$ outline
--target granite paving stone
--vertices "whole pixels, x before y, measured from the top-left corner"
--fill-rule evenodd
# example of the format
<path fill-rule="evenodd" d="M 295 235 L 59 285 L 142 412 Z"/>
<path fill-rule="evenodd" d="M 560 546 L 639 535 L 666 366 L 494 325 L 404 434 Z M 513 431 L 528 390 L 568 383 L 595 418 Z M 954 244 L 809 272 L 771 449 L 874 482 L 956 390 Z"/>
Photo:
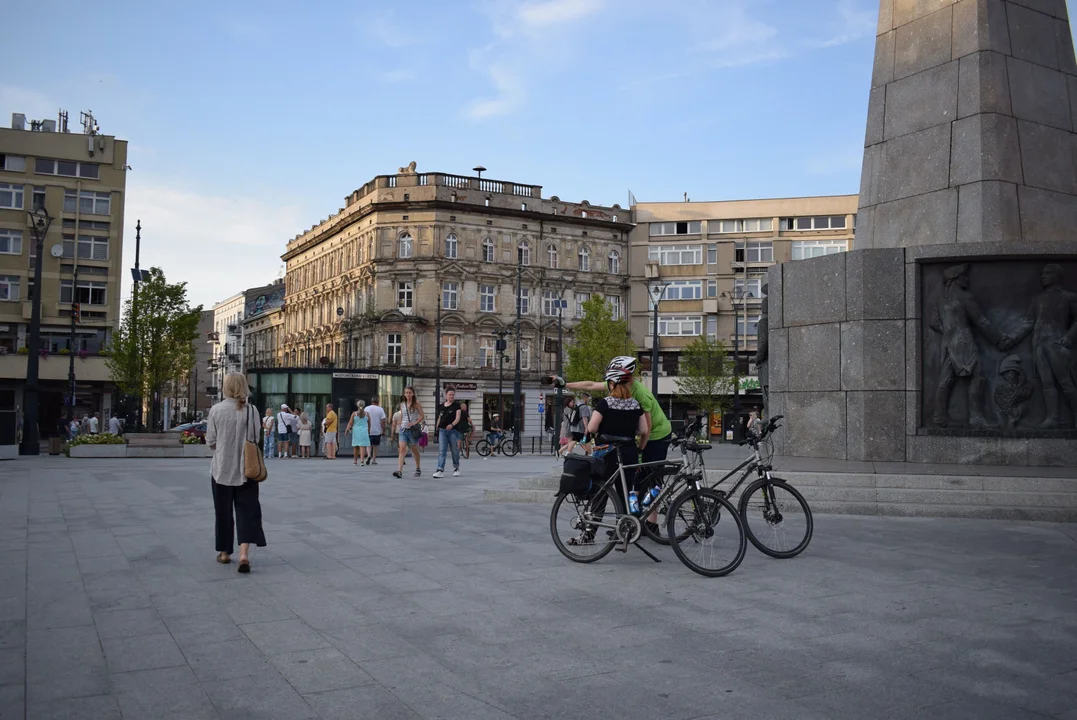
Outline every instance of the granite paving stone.
<path fill-rule="evenodd" d="M 348 463 L 272 461 L 262 498 L 269 547 L 253 551 L 253 572 L 246 576 L 214 561 L 212 508 L 202 460 L 89 460 L 21 458 L 4 465 L 0 493 L 0 607 L 0 716 L 40 718 L 287 718 L 674 718 L 985 718 L 1066 717 L 1077 704 L 1077 526 L 1017 521 L 817 515 L 812 545 L 796 560 L 772 560 L 750 548 L 742 566 L 728 578 L 708 579 L 691 574 L 666 547 L 654 547 L 660 565 L 631 549 L 589 565 L 572 564 L 557 553 L 549 538 L 548 505 L 484 503 L 483 490 L 517 488 L 521 479 L 554 473 L 552 458 L 526 456 L 465 461 L 463 478 L 390 478 L 391 464 L 357 470 Z M 818 461 L 810 467 L 780 458 L 775 463 L 793 471 L 855 470 L 865 464 Z M 720 449 L 708 456 L 708 468 L 732 467 L 742 452 Z M 959 465 L 946 473 L 977 479 L 983 469 Z M 76 484 L 67 480 L 74 466 L 87 469 Z M 52 565 L 28 564 L 44 555 L 56 559 Z"/>

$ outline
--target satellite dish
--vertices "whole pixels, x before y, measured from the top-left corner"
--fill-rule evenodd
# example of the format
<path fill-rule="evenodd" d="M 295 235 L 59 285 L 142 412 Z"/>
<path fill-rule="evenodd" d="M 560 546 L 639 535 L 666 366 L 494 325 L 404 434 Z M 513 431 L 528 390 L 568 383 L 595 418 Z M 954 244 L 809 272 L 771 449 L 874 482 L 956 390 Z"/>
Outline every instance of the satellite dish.
<path fill-rule="evenodd" d="M 63 253 L 63 248 L 62 244 L 54 244 L 50 249 L 50 253 L 54 258 L 58 258 L 62 257 Z"/>

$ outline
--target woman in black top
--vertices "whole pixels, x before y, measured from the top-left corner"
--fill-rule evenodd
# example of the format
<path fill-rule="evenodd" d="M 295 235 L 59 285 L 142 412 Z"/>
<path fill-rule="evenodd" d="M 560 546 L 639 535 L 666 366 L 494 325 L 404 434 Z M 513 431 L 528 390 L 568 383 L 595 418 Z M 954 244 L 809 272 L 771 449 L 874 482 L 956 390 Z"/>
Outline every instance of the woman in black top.
<path fill-rule="evenodd" d="M 632 373 L 618 365 L 607 367 L 605 376 L 609 396 L 598 401 L 593 409 L 587 430 L 593 436 L 617 436 L 629 438 L 639 438 L 637 447 L 636 442 L 627 442 L 617 446 L 623 464 L 638 464 L 638 454 L 647 444 L 649 429 L 642 407 L 632 396 L 631 390 L 633 379 Z M 608 473 L 612 474 L 616 467 L 616 457 L 611 453 L 606 456 Z M 634 489 L 634 468 L 626 470 L 626 483 L 630 489 Z"/>
<path fill-rule="evenodd" d="M 447 389 L 445 395 L 445 402 L 439 409 L 437 424 L 438 430 L 439 444 L 437 468 L 432 477 L 441 478 L 443 474 L 447 451 L 451 450 L 454 468 L 453 476 L 459 476 L 460 460 L 459 435 L 459 427 L 461 419 L 461 405 L 455 401 L 455 393 L 454 389 Z"/>

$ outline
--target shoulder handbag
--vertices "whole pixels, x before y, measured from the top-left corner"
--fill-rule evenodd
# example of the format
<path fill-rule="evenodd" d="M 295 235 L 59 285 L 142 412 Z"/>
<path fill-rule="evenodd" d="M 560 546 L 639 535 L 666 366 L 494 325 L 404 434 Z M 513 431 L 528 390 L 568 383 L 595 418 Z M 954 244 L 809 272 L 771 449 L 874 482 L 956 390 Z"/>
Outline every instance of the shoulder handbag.
<path fill-rule="evenodd" d="M 246 478 L 257 482 L 261 482 L 265 480 L 267 476 L 267 470 L 264 461 L 262 452 L 256 443 L 250 441 L 250 424 L 251 406 L 247 403 L 247 421 L 245 429 L 245 433 L 243 450 L 244 456 L 244 473 Z"/>

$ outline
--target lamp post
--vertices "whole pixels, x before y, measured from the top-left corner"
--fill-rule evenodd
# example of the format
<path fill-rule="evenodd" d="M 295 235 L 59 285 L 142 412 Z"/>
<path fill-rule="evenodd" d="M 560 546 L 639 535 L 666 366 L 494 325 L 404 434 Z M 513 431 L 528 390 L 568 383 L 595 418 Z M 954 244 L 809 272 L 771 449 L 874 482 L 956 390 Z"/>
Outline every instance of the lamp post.
<path fill-rule="evenodd" d="M 668 283 L 662 283 L 659 278 L 659 266 L 655 263 L 651 263 L 646 266 L 647 277 L 651 281 L 648 290 L 653 309 L 652 359 L 651 365 L 652 379 L 652 394 L 657 398 L 658 393 L 659 339 L 659 304 L 668 286 Z"/>
<path fill-rule="evenodd" d="M 514 383 L 514 421 L 513 436 L 516 449 L 520 449 L 520 435 L 523 418 L 522 407 L 521 346 L 521 313 L 522 259 L 523 251 L 521 243 L 517 250 L 516 304 L 515 333 L 515 360 Z"/>
<path fill-rule="evenodd" d="M 32 300 L 32 309 L 30 335 L 28 343 L 27 374 L 23 398 L 24 413 L 23 434 L 19 451 L 20 455 L 40 455 L 40 442 L 38 416 L 39 406 L 39 357 L 41 313 L 43 249 L 44 241 L 53 219 L 43 206 L 28 213 L 35 245 L 36 257 L 34 272 L 34 296 Z"/>
<path fill-rule="evenodd" d="M 563 377 L 563 312 L 567 305 L 567 301 L 562 296 L 558 301 L 558 308 L 557 377 Z M 556 398 L 554 418 L 554 427 L 559 436 L 560 423 L 563 411 L 563 388 L 559 385 L 556 392 Z M 556 451 L 559 438 L 552 438 L 552 449 Z"/>
<path fill-rule="evenodd" d="M 74 265 L 73 271 L 71 313 L 69 348 L 69 370 L 68 377 L 69 391 L 67 421 L 69 426 L 74 418 L 74 410 L 76 386 L 75 370 L 76 336 L 76 325 L 80 320 L 81 311 L 78 296 L 78 266 Z"/>
<path fill-rule="evenodd" d="M 510 332 L 505 329 L 500 329 L 495 332 L 498 338 L 496 342 L 495 348 L 498 355 L 499 363 L 498 408 L 499 421 L 502 423 L 502 430 L 504 430 L 503 383 L 503 366 L 505 359 L 505 351 L 507 348 L 507 342 L 505 338 Z"/>
<path fill-rule="evenodd" d="M 136 222 L 136 242 L 135 265 L 131 272 L 133 280 L 132 309 L 131 315 L 132 323 L 131 334 L 137 348 L 141 350 L 138 332 L 138 306 L 139 284 L 148 278 L 148 272 L 145 276 L 140 269 L 140 233 L 141 227 L 139 218 Z M 142 426 L 142 392 L 143 386 L 142 363 L 142 354 L 138 351 L 138 362 L 139 366 L 138 381 L 139 391 L 136 398 L 136 418 L 135 423 L 136 431 L 140 431 Z"/>
<path fill-rule="evenodd" d="M 434 403 L 436 408 L 441 403 L 441 345 L 442 341 L 441 330 L 441 320 L 442 302 L 441 291 L 439 287 L 436 320 L 436 354 Z"/>

